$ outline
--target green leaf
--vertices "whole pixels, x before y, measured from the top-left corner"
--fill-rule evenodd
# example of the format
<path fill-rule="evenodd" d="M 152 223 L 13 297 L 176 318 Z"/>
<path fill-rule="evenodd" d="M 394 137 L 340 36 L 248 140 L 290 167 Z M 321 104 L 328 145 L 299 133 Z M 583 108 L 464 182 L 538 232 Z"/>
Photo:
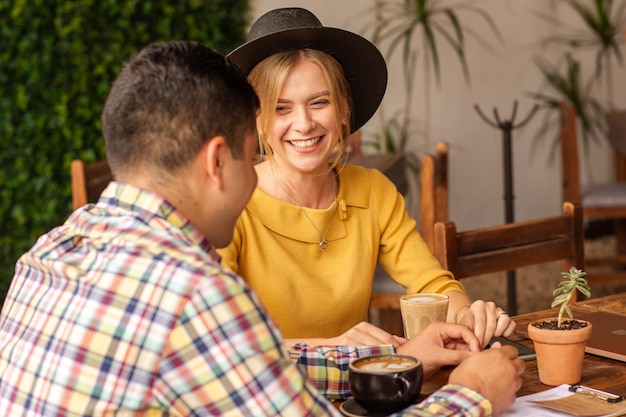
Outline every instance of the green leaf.
<path fill-rule="evenodd" d="M 502 38 L 496 24 L 487 11 L 476 6 L 470 1 L 460 2 L 452 6 L 443 6 L 441 0 L 412 0 L 394 1 L 390 0 L 377 2 L 379 23 L 375 29 L 373 36 L 374 42 L 391 41 L 387 50 L 387 56 L 392 56 L 399 45 L 403 44 L 403 61 L 405 65 L 416 50 L 430 56 L 432 68 L 437 81 L 441 80 L 440 56 L 438 38 L 442 38 L 454 51 L 466 80 L 470 82 L 470 76 L 466 58 L 466 33 L 471 38 L 485 47 L 490 48 L 490 44 L 474 30 L 466 30 L 461 15 L 465 15 L 469 19 L 471 15 L 477 15 L 499 42 Z"/>
<path fill-rule="evenodd" d="M 151 42 L 175 39 L 193 39 L 225 52 L 244 42 L 248 0 L 191 0 L 184 2 L 157 0 L 144 1 L 82 0 L 63 2 L 52 0 L 0 0 L 0 131 L 0 220 L 0 296 L 2 300 L 11 279 L 16 259 L 30 247 L 38 236 L 64 221 L 71 210 L 69 165 L 72 158 L 82 158 L 89 163 L 105 157 L 105 152 L 100 125 L 100 114 L 111 84 L 124 60 Z"/>
<path fill-rule="evenodd" d="M 585 287 L 580 286 L 579 288 L 578 286 L 578 290 L 584 295 L 588 298 L 591 297 L 591 293 L 590 289 L 589 289 Z"/>

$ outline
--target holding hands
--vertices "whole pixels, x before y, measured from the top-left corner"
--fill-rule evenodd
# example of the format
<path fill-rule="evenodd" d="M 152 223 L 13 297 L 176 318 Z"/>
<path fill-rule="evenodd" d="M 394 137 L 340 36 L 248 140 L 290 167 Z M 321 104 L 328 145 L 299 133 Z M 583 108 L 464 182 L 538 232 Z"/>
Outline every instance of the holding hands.
<path fill-rule="evenodd" d="M 513 403 L 516 393 L 522 385 L 521 375 L 525 369 L 525 363 L 517 357 L 517 350 L 510 346 L 502 346 L 496 341 L 489 350 L 480 351 L 494 336 L 509 335 L 515 327 L 514 321 L 492 302 L 477 301 L 465 308 L 459 324 L 440 322 L 433 322 L 418 334 L 410 339 L 391 334 L 367 322 L 361 322 L 339 336 L 328 339 L 310 339 L 306 342 L 315 345 L 343 345 L 356 346 L 390 344 L 396 347 L 397 353 L 417 357 L 422 363 L 425 378 L 430 377 L 441 368 L 445 366 L 457 366 L 450 374 L 448 382 L 464 386 L 478 392 L 491 402 L 494 417 L 499 415 Z"/>
<path fill-rule="evenodd" d="M 525 363 L 517 357 L 517 350 L 510 346 L 501 346 L 498 341 L 489 349 L 481 351 L 481 341 L 468 326 L 441 322 L 433 322 L 418 334 L 409 340 L 389 334 L 368 323 L 362 322 L 341 336 L 345 341 L 355 337 L 359 340 L 374 340 L 392 342 L 397 348 L 398 353 L 419 358 L 422 363 L 425 378 L 429 377 L 444 366 L 458 366 L 451 372 L 448 382 L 465 386 L 479 393 L 489 400 L 492 406 L 494 416 L 499 415 L 511 405 L 515 399 L 515 395 L 522 385 L 521 375 L 525 369 Z M 509 320 L 506 325 L 507 330 L 512 322 Z"/>
<path fill-rule="evenodd" d="M 457 365 L 473 354 L 480 352 L 481 348 L 480 341 L 467 326 L 441 322 L 433 322 L 417 335 L 409 340 L 399 336 L 393 335 L 367 322 L 361 322 L 338 337 L 325 340 L 307 340 L 309 344 L 358 346 L 371 345 L 391 344 L 396 347 L 397 353 L 412 356 L 419 358 L 422 362 L 425 377 L 428 377 L 444 366 Z"/>
<path fill-rule="evenodd" d="M 410 340 L 421 340 L 431 337 L 435 331 L 441 338 L 439 344 L 449 349 L 450 343 L 456 346 L 471 346 L 470 351 L 476 352 L 481 348 L 485 348 L 494 337 L 511 335 L 516 327 L 515 321 L 501 308 L 491 301 L 477 300 L 470 304 L 469 300 L 465 294 L 453 291 L 448 293 L 450 297 L 450 307 L 448 315 L 448 321 L 463 326 L 441 327 L 441 322 L 436 322 L 429 326 L 430 330 L 424 331 Z M 368 322 L 361 322 L 336 337 L 328 338 L 311 338 L 299 341 L 312 345 L 337 345 L 358 346 L 390 344 L 398 348 L 402 346 L 401 350 L 410 349 L 421 342 L 413 342 L 404 347 L 408 340 L 398 335 L 393 335 Z M 473 344 L 469 338 L 468 333 L 472 334 L 477 340 L 478 348 L 474 349 Z M 292 344 L 298 341 L 286 339 L 286 344 Z M 443 364 L 457 364 L 460 362 L 451 362 Z M 467 328 L 470 332 L 465 331 L 459 327 Z M 403 352 L 411 356 L 411 352 Z"/>
<path fill-rule="evenodd" d="M 447 382 L 464 386 L 481 394 L 491 403 L 493 415 L 497 416 L 511 406 L 515 399 L 516 393 L 522 386 L 521 374 L 525 371 L 526 365 L 518 356 L 517 348 L 502 345 L 498 342 L 494 343 L 491 348 L 481 351 L 483 340 L 479 339 L 469 326 L 442 322 L 434 322 L 408 341 L 393 335 L 394 340 L 401 344 L 397 347 L 397 353 L 418 357 L 422 363 L 425 378 L 429 377 L 442 367 L 452 365 L 457 366 L 451 373 Z M 476 314 L 482 319 L 471 322 L 480 325 L 488 324 L 483 329 L 497 322 L 496 331 L 485 333 L 485 340 L 490 341 L 493 334 L 503 335 L 510 334 L 516 325 L 506 314 L 506 319 L 498 319 L 496 315 L 505 316 L 493 303 L 476 302 L 476 310 L 483 315 Z M 473 314 L 474 309 L 469 309 Z M 495 322 L 490 321 L 495 317 Z"/>

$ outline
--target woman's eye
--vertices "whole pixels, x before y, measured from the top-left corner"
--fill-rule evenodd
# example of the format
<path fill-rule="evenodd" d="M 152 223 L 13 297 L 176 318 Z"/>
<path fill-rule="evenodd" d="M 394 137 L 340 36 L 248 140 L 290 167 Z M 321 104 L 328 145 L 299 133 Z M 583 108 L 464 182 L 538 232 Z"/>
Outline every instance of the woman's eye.
<path fill-rule="evenodd" d="M 325 99 L 319 99 L 321 100 L 317 100 L 312 103 L 313 106 L 318 107 L 327 105 L 331 102 L 329 100 Z"/>
<path fill-rule="evenodd" d="M 277 106 L 276 108 L 276 112 L 279 113 L 284 113 L 288 111 L 290 109 L 286 106 Z"/>

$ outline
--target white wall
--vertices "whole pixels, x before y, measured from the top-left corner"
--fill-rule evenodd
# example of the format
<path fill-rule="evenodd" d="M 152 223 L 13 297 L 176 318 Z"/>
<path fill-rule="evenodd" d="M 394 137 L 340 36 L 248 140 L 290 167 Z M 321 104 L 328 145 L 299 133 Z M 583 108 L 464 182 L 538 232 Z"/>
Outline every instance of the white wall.
<path fill-rule="evenodd" d="M 502 43 L 492 42 L 495 51 L 489 51 L 472 39 L 467 39 L 467 55 L 472 81 L 469 87 L 465 82 L 456 56 L 446 45 L 440 44 L 441 61 L 443 70 L 441 87 L 432 88 L 430 145 L 425 145 L 423 139 L 417 138 L 410 149 L 418 153 L 431 150 L 437 140 L 447 140 L 450 144 L 450 219 L 454 220 L 460 230 L 504 223 L 502 132 L 486 124 L 474 110 L 477 103 L 488 117 L 493 118 L 493 109 L 498 108 L 502 121 L 510 118 L 514 100 L 518 100 L 518 123 L 526 116 L 534 104 L 528 93 L 538 91 L 542 84 L 542 77 L 533 60 L 539 55 L 553 62 L 563 54 L 557 47 L 547 47 L 541 42 L 559 29 L 534 16 L 531 11 L 540 9 L 565 21 L 572 27 L 580 26 L 579 20 L 563 5 L 553 0 L 472 0 L 473 4 L 489 12 L 495 21 L 504 39 Z M 534 137 L 543 115 L 538 113 L 525 127 L 512 132 L 515 204 L 515 220 L 525 220 L 560 213 L 560 158 L 550 163 L 547 155 L 552 141 L 544 139 L 532 153 Z M 373 0 L 251 0 L 254 19 L 269 10 L 278 7 L 299 6 L 311 10 L 325 25 L 343 28 L 370 38 Z M 403 85 L 398 52 L 388 62 L 390 73 L 388 89 L 383 104 L 385 114 L 390 115 L 403 104 Z M 593 147 L 591 155 L 595 180 L 605 180 L 611 173 L 609 151 L 605 145 Z M 614 99 L 618 108 L 626 108 L 626 69 L 615 66 L 614 71 Z M 492 39 L 492 35 L 476 15 L 460 12 L 458 17 L 468 25 L 478 28 L 485 38 Z M 420 93 L 424 81 L 417 79 L 417 97 L 413 105 L 415 116 L 420 119 L 425 105 Z M 583 60 L 585 80 L 593 73 L 594 53 L 577 54 Z M 378 126 L 376 115 L 364 128 L 365 135 L 373 134 Z M 449 0 L 442 4 L 468 3 Z"/>

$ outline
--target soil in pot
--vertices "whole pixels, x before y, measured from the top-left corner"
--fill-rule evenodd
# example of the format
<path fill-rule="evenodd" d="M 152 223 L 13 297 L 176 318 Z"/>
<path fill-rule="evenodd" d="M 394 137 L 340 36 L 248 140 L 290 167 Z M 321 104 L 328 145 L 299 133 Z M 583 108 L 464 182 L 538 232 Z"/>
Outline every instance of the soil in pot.
<path fill-rule="evenodd" d="M 590 324 L 589 322 L 580 320 L 564 320 L 560 328 L 558 325 L 558 321 L 555 319 L 546 319 L 544 320 L 538 320 L 533 323 L 534 326 L 540 329 L 563 330 L 571 330 L 580 329 L 586 327 Z"/>
<path fill-rule="evenodd" d="M 557 318 L 543 319 L 532 322 L 528 325 L 528 335 L 533 341 L 537 357 L 537 363 L 540 381 L 546 385 L 557 386 L 563 384 L 577 384 L 581 378 L 586 343 L 591 334 L 592 326 L 590 322 L 572 319 L 564 319 L 562 328 L 557 328 Z"/>

